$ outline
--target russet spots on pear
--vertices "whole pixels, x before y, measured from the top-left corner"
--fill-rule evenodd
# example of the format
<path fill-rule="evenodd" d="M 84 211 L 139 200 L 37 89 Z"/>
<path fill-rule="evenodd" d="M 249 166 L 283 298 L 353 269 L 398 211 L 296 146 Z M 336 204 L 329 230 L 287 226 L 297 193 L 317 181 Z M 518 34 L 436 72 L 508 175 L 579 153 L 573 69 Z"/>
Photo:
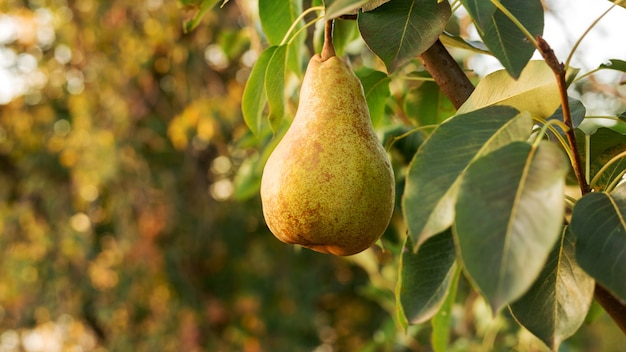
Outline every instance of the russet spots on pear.
<path fill-rule="evenodd" d="M 382 235 L 389 223 L 393 211 L 395 192 L 393 171 L 386 153 L 375 135 L 361 84 L 347 63 L 334 56 L 324 60 L 316 54 L 309 62 L 301 90 L 299 107 L 291 126 L 269 158 L 263 173 L 261 191 L 264 217 L 268 226 L 274 235 L 283 242 L 301 245 L 316 251 L 338 255 L 352 255 L 367 249 Z"/>

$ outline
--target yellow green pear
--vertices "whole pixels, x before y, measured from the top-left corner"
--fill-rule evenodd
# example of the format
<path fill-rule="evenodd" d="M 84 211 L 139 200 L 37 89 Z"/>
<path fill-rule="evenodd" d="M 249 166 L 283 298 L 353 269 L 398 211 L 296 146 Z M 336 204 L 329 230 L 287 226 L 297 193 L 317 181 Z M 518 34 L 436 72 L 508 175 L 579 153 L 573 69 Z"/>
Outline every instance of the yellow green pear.
<path fill-rule="evenodd" d="M 347 63 L 334 55 L 334 50 L 325 48 L 321 56 L 316 54 L 309 62 L 301 88 L 299 106 L 292 124 L 267 161 L 262 177 L 261 194 L 264 217 L 268 226 L 274 235 L 283 242 L 300 245 L 319 252 L 345 256 L 358 253 L 368 248 L 378 240 L 388 226 L 393 210 L 395 196 L 394 175 L 388 158 L 373 129 L 362 86 Z"/>

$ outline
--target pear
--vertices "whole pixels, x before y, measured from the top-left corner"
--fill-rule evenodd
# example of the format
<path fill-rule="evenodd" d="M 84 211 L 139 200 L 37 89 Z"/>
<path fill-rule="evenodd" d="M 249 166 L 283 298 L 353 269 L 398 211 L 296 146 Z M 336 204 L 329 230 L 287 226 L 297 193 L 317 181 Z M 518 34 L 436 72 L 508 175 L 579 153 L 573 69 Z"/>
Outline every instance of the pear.
<path fill-rule="evenodd" d="M 271 154 L 264 168 L 261 186 L 261 196 L 264 217 L 269 228 L 278 239 L 286 243 L 297 244 L 319 252 L 344 256 L 356 254 L 368 248 L 381 237 L 388 225 L 393 211 L 395 195 L 394 177 L 392 167 L 385 151 L 374 132 L 361 83 L 346 62 L 335 56 L 334 51 L 324 60 L 318 53 L 310 59 L 301 88 L 298 110 L 287 132 Z"/>

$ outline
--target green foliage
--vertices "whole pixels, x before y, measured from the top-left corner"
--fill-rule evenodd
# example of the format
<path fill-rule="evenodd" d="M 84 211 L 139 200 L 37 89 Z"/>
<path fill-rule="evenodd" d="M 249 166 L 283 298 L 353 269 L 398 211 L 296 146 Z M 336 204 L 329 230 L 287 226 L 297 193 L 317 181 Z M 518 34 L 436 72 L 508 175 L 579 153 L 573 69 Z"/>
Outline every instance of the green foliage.
<path fill-rule="evenodd" d="M 456 257 L 454 244 L 451 231 L 447 231 L 442 234 L 432 237 L 425 241 L 418 251 L 414 254 L 411 238 L 407 236 L 405 250 L 402 254 L 399 266 L 399 276 L 396 291 L 399 312 L 398 313 L 401 322 L 405 327 L 407 323 L 416 324 L 430 320 L 440 308 L 448 294 L 448 290 L 455 275 L 456 269 L 455 261 Z"/>
<path fill-rule="evenodd" d="M 551 252 L 545 266 L 533 285 L 521 298 L 510 305 L 511 312 L 520 323 L 538 337 L 549 347 L 554 350 L 566 339 L 573 335 L 583 323 L 591 305 L 594 288 L 594 281 L 577 264 L 575 253 L 575 240 L 570 231 L 565 230 Z M 541 309 L 537 309 L 537 302 L 541 302 Z"/>
<path fill-rule="evenodd" d="M 513 0 L 492 1 L 474 0 L 461 0 L 473 20 L 479 33 L 485 44 L 513 78 L 517 79 L 536 49 L 526 36 L 526 32 L 533 38 L 543 33 L 544 20 L 543 6 L 540 0 L 517 1 Z M 521 28 L 505 13 L 496 4 L 505 9 L 521 24 Z"/>
<path fill-rule="evenodd" d="M 440 125 L 420 148 L 409 166 L 403 200 L 403 209 L 410 235 L 415 243 L 420 244 L 430 237 L 442 232 L 454 222 L 454 207 L 460 182 L 469 165 L 476 159 L 489 152 L 517 140 L 524 140 L 529 137 L 531 124 L 529 114 L 521 114 L 509 107 L 489 107 L 466 114 L 458 115 Z M 458 137 L 463 135 L 463 143 L 459 143 Z"/>
<path fill-rule="evenodd" d="M 623 279 L 626 274 L 626 260 L 622 255 L 626 246 L 626 187 L 623 183 L 610 193 L 591 193 L 584 196 L 577 202 L 572 215 L 571 223 L 569 228 L 576 237 L 576 258 L 581 267 L 601 284 L 623 300 L 626 300 L 626 283 Z"/>
<path fill-rule="evenodd" d="M 532 146 L 525 142 L 513 142 L 478 159 L 469 166 L 459 188 L 454 228 L 459 247 L 459 251 L 467 273 L 487 299 L 495 312 L 520 297 L 536 279 L 558 236 L 564 211 L 563 195 L 567 165 L 563 152 L 554 143 L 544 142 Z"/>
<path fill-rule="evenodd" d="M 360 33 L 370 49 L 385 63 L 388 72 L 393 72 L 409 60 L 422 53 L 434 43 L 442 32 L 450 16 L 450 6 L 447 1 L 439 2 L 432 0 L 395 0 L 384 4 L 373 10 L 361 14 L 358 20 Z"/>

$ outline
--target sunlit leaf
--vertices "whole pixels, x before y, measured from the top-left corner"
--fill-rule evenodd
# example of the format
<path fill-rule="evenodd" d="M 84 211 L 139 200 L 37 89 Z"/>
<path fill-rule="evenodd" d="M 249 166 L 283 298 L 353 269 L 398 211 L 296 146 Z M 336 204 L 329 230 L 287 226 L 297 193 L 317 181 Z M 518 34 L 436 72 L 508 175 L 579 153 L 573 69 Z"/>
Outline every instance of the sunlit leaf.
<path fill-rule="evenodd" d="M 514 142 L 480 158 L 471 164 L 462 180 L 459 190 L 454 227 L 460 253 L 466 272 L 489 302 L 494 313 L 521 296 L 532 284 L 539 274 L 560 233 L 565 204 L 563 197 L 565 178 L 569 164 L 562 150 L 555 143 L 543 142 L 536 148 L 525 142 Z"/>
<path fill-rule="evenodd" d="M 425 51 L 436 41 L 443 30 L 451 14 L 450 6 L 447 1 L 439 2 L 435 0 L 395 0 L 384 4 L 374 10 L 360 14 L 358 20 L 359 29 L 364 40 L 368 46 L 385 64 L 388 72 L 392 72 L 404 63 Z"/>
<path fill-rule="evenodd" d="M 289 29 L 302 11 L 302 0 L 283 0 L 279 1 L 273 0 L 258 0 L 259 12 L 259 16 L 264 34 L 265 34 L 270 45 L 279 45 L 281 44 Z M 299 25 L 301 28 L 302 24 Z"/>
<path fill-rule="evenodd" d="M 365 70 L 356 73 L 361 81 L 364 91 L 370 114 L 373 125 L 376 126 L 378 122 L 382 120 L 385 112 L 385 103 L 389 95 L 389 85 L 390 79 L 384 72 L 369 70 Z"/>
<path fill-rule="evenodd" d="M 418 246 L 428 238 L 443 231 L 451 225 L 454 217 L 454 206 L 459 182 L 467 168 L 474 159 L 513 141 L 526 140 L 530 134 L 532 123 L 529 114 L 519 114 L 513 107 L 495 106 L 456 116 L 441 124 L 421 147 L 415 155 L 409 167 L 403 201 L 403 210 L 411 238 Z"/>
<path fill-rule="evenodd" d="M 432 327 L 431 342 L 434 352 L 447 352 L 450 338 L 450 332 L 452 331 L 453 317 L 452 309 L 454 305 L 457 294 L 458 283 L 461 272 L 459 265 L 455 265 L 456 269 L 450 284 L 450 287 L 447 295 L 442 305 L 431 321 Z"/>
<path fill-rule="evenodd" d="M 242 100 L 242 111 L 245 123 L 254 134 L 258 134 L 262 120 L 262 115 L 267 99 L 265 84 L 266 73 L 268 65 L 277 47 L 273 46 L 264 50 L 257 60 L 252 69 L 244 90 Z"/>
<path fill-rule="evenodd" d="M 439 309 L 446 297 L 455 271 L 455 265 L 456 253 L 451 231 L 447 230 L 443 233 L 432 237 L 423 243 L 415 254 L 411 239 L 407 237 L 402 255 L 399 272 L 400 276 L 396 289 L 398 308 L 402 310 L 405 319 L 411 324 L 417 324 L 429 320 Z"/>
<path fill-rule="evenodd" d="M 592 302 L 594 289 L 594 280 L 585 273 L 576 263 L 574 238 L 570 232 L 566 230 L 550 254 L 545 266 L 536 281 L 524 295 L 509 307 L 515 319 L 519 322 L 554 351 L 558 350 L 559 345 L 577 331 L 584 321 Z"/>
<path fill-rule="evenodd" d="M 362 6 L 371 0 L 334 0 L 327 5 L 325 13 L 325 17 L 328 19 L 331 19 L 354 11 L 358 9 Z"/>
<path fill-rule="evenodd" d="M 610 193 L 593 192 L 587 194 L 578 201 L 574 208 L 569 229 L 576 235 L 576 258 L 580 266 L 603 286 L 626 302 L 626 254 L 626 206 L 626 184 L 622 184 Z"/>
<path fill-rule="evenodd" d="M 517 78 L 530 59 L 535 49 L 533 45 L 519 28 L 501 11 L 490 1 L 477 0 L 461 0 L 464 6 L 474 21 L 479 34 L 488 48 L 502 64 L 511 76 Z M 528 0 L 524 1 L 512 0 L 500 0 L 500 2 L 530 33 L 534 37 L 543 33 L 544 19 L 543 7 L 540 0 Z"/>
<path fill-rule="evenodd" d="M 275 130 L 280 123 L 285 113 L 285 72 L 287 49 L 287 45 L 281 45 L 276 48 L 268 64 L 265 75 L 265 88 L 270 111 L 269 119 L 271 128 Z"/>
<path fill-rule="evenodd" d="M 615 4 L 624 8 L 626 8 L 626 0 L 608 0 Z"/>
<path fill-rule="evenodd" d="M 484 43 L 479 41 L 470 41 L 465 39 L 460 36 L 453 35 L 449 33 L 445 32 L 440 36 L 441 42 L 445 45 L 450 47 L 454 47 L 462 49 L 468 50 L 475 53 L 491 55 L 491 53 Z"/>
<path fill-rule="evenodd" d="M 483 107 L 493 105 L 506 105 L 511 106 L 521 111 L 529 111 L 532 115 L 546 118 L 552 115 L 560 105 L 560 96 L 557 83 L 551 70 L 543 61 L 530 61 L 516 81 L 504 70 L 499 70 L 484 77 L 466 102 L 459 108 L 458 113 L 465 113 Z"/>

